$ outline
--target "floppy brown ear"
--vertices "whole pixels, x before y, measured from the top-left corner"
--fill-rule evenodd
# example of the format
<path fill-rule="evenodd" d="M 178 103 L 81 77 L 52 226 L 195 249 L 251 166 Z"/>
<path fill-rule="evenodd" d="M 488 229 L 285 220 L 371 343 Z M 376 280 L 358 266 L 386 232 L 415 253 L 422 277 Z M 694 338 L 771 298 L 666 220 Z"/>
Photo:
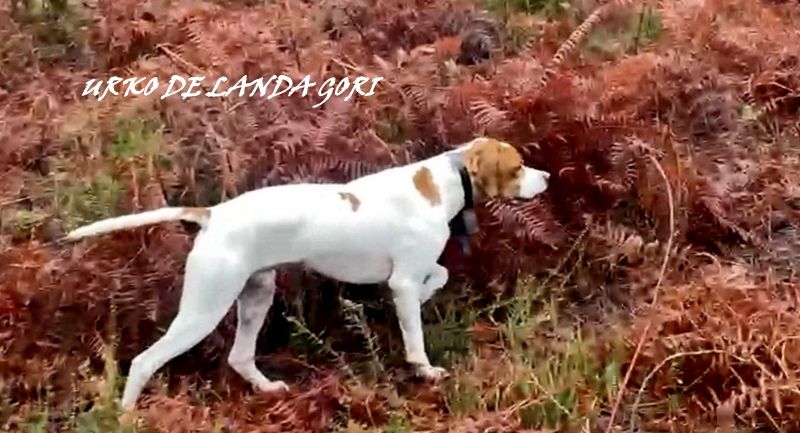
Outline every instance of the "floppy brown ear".
<path fill-rule="evenodd" d="M 497 180 L 498 145 L 490 140 L 484 140 L 475 144 L 472 148 L 468 150 L 465 156 L 465 165 L 476 187 L 478 195 L 488 199 L 499 195 L 499 186 Z"/>
<path fill-rule="evenodd" d="M 469 150 L 468 150 L 465 156 L 465 165 L 468 172 L 473 178 L 479 173 L 480 167 L 480 148 L 474 148 Z"/>

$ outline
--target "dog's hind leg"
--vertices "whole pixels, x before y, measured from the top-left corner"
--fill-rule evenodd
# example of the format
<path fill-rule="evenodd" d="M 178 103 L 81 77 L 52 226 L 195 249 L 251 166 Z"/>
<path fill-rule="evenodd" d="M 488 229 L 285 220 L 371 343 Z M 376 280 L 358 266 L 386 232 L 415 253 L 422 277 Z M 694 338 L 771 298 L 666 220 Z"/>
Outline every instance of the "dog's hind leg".
<path fill-rule="evenodd" d="M 262 392 L 268 392 L 289 389 L 283 381 L 273 381 L 269 379 L 256 367 L 255 360 L 256 341 L 272 303 L 276 289 L 275 276 L 275 271 L 271 269 L 258 272 L 251 277 L 237 299 L 238 321 L 235 339 L 228 358 L 228 362 L 233 369 L 257 389 Z"/>
<path fill-rule="evenodd" d="M 236 260 L 217 253 L 208 254 L 194 250 L 189 255 L 187 263 L 179 310 L 166 333 L 153 345 L 132 360 L 121 404 L 123 410 L 127 411 L 132 409 L 146 383 L 155 372 L 170 360 L 192 348 L 213 331 L 225 315 L 242 290 L 249 274 Z"/>

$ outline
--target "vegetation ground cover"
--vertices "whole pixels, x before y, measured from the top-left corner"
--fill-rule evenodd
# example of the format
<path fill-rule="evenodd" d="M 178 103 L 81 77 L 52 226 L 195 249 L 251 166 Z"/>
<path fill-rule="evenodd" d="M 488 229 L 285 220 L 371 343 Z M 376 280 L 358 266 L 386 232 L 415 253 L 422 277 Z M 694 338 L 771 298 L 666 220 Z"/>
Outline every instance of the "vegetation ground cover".
<path fill-rule="evenodd" d="M 788 432 L 800 430 L 800 328 L 798 286 L 800 179 L 800 4 L 770 0 L 524 0 L 330 0 L 326 1 L 12 0 L 0 5 L 0 423 L 4 431 L 279 432 L 483 432 L 487 431 L 574 432 Z M 263 185 L 341 181 L 434 154 L 481 133 L 519 145 L 528 164 L 554 173 L 548 193 L 526 204 L 491 202 L 477 210 L 481 225 L 469 257 L 450 244 L 441 258 L 451 271 L 451 283 L 425 307 L 426 340 L 432 360 L 448 367 L 454 376 L 438 386 L 412 381 L 402 361 L 402 348 L 392 306 L 382 287 L 345 286 L 290 267 L 282 271 L 277 301 L 259 338 L 258 364 L 267 374 L 296 385 L 292 395 L 281 399 L 255 393 L 225 364 L 236 324 L 234 310 L 204 342 L 164 367 L 149 385 L 134 419 L 120 419 L 117 400 L 130 360 L 162 334 L 177 309 L 184 260 L 195 228 L 168 224 L 112 234 L 73 245 L 58 241 L 67 230 L 98 218 L 171 204 L 209 205 Z M 87 80 L 114 76 L 157 77 L 165 84 L 173 74 L 205 78 L 284 75 L 294 78 L 384 76 L 373 96 L 320 101 L 303 96 L 160 99 L 160 94 L 97 99 L 80 95 Z"/>

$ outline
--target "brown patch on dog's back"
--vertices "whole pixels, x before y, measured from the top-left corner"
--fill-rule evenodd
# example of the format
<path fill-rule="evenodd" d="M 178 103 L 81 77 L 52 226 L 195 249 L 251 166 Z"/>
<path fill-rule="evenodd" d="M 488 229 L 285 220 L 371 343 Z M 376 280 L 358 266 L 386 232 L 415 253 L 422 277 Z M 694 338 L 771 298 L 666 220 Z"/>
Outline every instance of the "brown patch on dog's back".
<path fill-rule="evenodd" d="M 481 194 L 487 197 L 505 196 L 509 197 L 518 193 L 520 172 L 522 167 L 522 159 L 519 153 L 511 146 L 494 139 L 486 138 L 477 141 L 465 154 L 465 163 Z"/>
<path fill-rule="evenodd" d="M 427 167 L 422 167 L 414 174 L 413 181 L 414 185 L 417 190 L 425 199 L 429 201 L 432 206 L 435 206 L 441 203 L 439 188 L 436 184 L 430 171 Z"/>
<path fill-rule="evenodd" d="M 350 202 L 351 207 L 354 212 L 357 211 L 360 205 L 360 201 L 354 194 L 347 192 L 340 192 L 339 194 L 342 199 L 347 200 Z"/>

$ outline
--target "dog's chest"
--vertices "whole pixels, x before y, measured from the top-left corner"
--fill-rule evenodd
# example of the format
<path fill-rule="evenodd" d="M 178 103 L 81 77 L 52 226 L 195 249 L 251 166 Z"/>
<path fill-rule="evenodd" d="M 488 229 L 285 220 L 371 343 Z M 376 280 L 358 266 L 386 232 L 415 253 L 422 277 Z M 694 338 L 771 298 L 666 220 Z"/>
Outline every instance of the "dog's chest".
<path fill-rule="evenodd" d="M 355 284 L 375 284 L 386 281 L 390 276 L 392 269 L 392 261 L 387 257 L 383 257 L 371 255 L 337 254 L 318 256 L 310 258 L 304 262 L 306 266 L 325 276 L 344 282 Z"/>

